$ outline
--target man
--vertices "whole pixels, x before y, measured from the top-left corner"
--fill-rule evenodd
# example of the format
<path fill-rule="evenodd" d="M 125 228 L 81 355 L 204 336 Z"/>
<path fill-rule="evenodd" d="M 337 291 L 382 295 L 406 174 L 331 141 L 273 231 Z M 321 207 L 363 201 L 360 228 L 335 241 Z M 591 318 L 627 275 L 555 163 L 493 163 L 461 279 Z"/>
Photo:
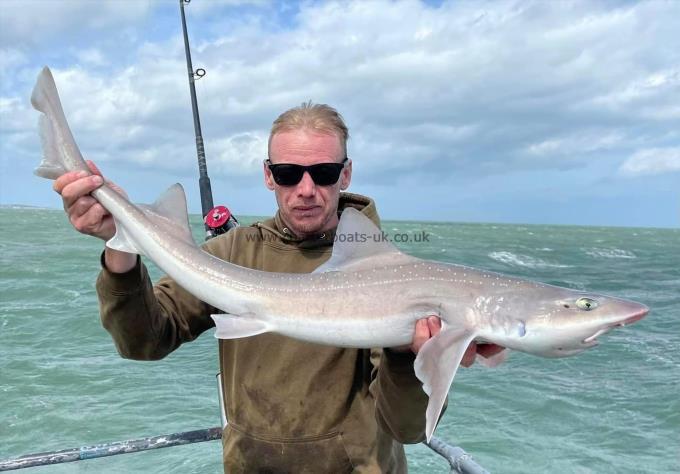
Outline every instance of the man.
<path fill-rule="evenodd" d="M 336 348 L 302 342 L 274 334 L 219 341 L 219 355 L 228 423 L 223 438 L 225 472 L 406 472 L 406 462 L 402 444 L 423 441 L 427 398 L 413 372 L 414 353 L 441 328 L 437 317 L 425 317 L 416 324 L 412 347 L 380 350 Z M 223 259 L 242 266 L 267 271 L 308 273 L 329 259 L 340 214 L 345 207 L 355 207 L 379 225 L 376 207 L 370 198 L 341 192 L 349 187 L 353 168 L 345 150 L 349 132 L 340 115 L 332 107 L 307 103 L 283 113 L 274 123 L 269 140 L 269 158 L 264 165 L 265 186 L 274 192 L 279 208 L 275 217 L 248 227 L 238 228 L 205 244 L 205 250 Z M 210 315 L 220 311 L 200 301 L 165 276 L 154 288 L 138 256 L 106 248 L 102 259 L 103 267 L 97 283 L 103 325 L 111 334 L 121 356 L 134 359 L 159 359 L 214 325 Z M 64 206 L 76 230 L 107 240 L 116 232 L 110 215 L 88 194 L 102 184 L 102 177 L 68 173 L 55 181 L 55 190 L 62 195 Z M 470 365 L 477 349 L 471 345 L 463 364 Z M 486 347 L 484 356 L 497 349 Z"/>

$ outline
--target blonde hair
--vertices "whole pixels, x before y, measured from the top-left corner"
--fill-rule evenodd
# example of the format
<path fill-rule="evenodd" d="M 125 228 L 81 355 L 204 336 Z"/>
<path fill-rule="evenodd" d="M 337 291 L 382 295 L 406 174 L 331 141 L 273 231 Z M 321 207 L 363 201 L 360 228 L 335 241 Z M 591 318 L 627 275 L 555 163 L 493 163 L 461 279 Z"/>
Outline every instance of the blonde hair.
<path fill-rule="evenodd" d="M 349 138 L 349 131 L 341 115 L 337 110 L 330 106 L 325 104 L 314 104 L 310 100 L 297 107 L 292 108 L 282 113 L 273 123 L 270 133 L 268 143 L 268 153 L 270 148 L 273 136 L 278 133 L 295 130 L 308 129 L 336 135 L 340 139 L 344 154 L 343 158 L 347 158 L 347 141 Z"/>

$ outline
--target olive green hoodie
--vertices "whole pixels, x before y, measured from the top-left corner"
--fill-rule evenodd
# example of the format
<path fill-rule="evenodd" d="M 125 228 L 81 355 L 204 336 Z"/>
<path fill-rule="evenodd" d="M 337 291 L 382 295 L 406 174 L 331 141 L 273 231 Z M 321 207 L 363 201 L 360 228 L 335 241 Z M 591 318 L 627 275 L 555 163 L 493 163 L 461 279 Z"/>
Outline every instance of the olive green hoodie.
<path fill-rule="evenodd" d="M 322 472 L 406 472 L 407 468 L 402 444 L 423 441 L 427 398 L 413 371 L 414 355 L 386 350 L 337 348 L 298 341 L 276 334 L 268 333 L 252 337 L 219 341 L 219 356 L 228 423 L 223 435 L 225 472 L 311 473 Z M 220 311 L 198 300 L 165 276 L 153 287 L 144 266 L 140 263 L 126 274 L 113 274 L 103 269 L 97 283 L 103 325 L 111 334 L 122 357 L 144 360 L 161 359 L 184 342 L 192 340 L 214 325 L 210 315 Z M 205 250 L 227 261 L 246 267 L 267 271 L 301 273 L 311 272 L 330 257 L 335 230 L 302 241 L 291 234 L 277 214 L 274 218 L 235 229 L 204 244 Z M 374 202 L 362 196 L 342 193 L 338 212 L 347 207 L 355 207 L 377 224 L 379 220 Z"/>

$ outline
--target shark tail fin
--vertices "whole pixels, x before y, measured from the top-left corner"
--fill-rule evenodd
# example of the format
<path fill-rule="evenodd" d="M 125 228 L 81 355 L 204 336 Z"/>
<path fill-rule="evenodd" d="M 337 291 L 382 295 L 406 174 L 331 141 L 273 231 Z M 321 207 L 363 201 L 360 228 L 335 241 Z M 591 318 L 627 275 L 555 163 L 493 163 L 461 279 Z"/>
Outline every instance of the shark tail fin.
<path fill-rule="evenodd" d="M 43 159 L 40 165 L 33 171 L 38 176 L 49 179 L 55 179 L 67 171 L 80 170 L 89 171 L 69 128 L 59 97 L 54 79 L 49 68 L 44 67 L 39 74 L 32 92 L 31 99 L 32 106 L 43 114 L 39 119 L 39 129 L 43 152 Z M 71 163 L 66 164 L 64 150 L 68 148 L 69 154 L 73 159 Z"/>
<path fill-rule="evenodd" d="M 53 110 L 54 110 L 54 96 L 58 99 L 58 95 L 55 82 L 51 72 L 49 68 L 45 66 L 38 75 L 35 86 L 32 91 L 31 100 L 32 106 L 37 110 L 46 114 Z"/>
<path fill-rule="evenodd" d="M 441 332 L 427 341 L 421 348 L 416 358 L 414 365 L 416 375 L 423 384 L 423 390 L 430 396 L 426 412 L 426 438 L 428 443 L 432 437 L 440 418 L 449 390 L 464 354 L 469 344 L 475 338 L 475 334 L 463 328 L 444 327 Z"/>
<path fill-rule="evenodd" d="M 196 246 L 189 224 L 185 192 L 180 184 L 176 183 L 165 191 L 152 205 L 139 204 L 139 208 L 149 220 L 153 222 L 154 226 L 160 233 L 173 235 L 188 245 L 194 247 Z M 125 227 L 120 221 L 116 220 L 116 233 L 113 238 L 106 243 L 109 248 L 130 253 L 144 254 L 143 250 L 137 245 Z"/>
<path fill-rule="evenodd" d="M 50 122 L 45 115 L 41 115 L 39 119 L 39 131 L 43 153 L 43 158 L 41 164 L 33 171 L 37 176 L 54 180 L 66 172 L 62 164 L 63 163 L 61 152 L 57 146 L 54 131 Z"/>

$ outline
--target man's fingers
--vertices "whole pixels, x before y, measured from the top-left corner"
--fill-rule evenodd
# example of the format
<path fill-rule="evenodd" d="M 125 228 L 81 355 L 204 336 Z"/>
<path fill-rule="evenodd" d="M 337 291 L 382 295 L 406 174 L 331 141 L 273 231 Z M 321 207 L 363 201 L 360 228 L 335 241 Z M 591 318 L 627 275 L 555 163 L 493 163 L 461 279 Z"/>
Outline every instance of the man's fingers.
<path fill-rule="evenodd" d="M 90 221 L 95 228 L 94 230 L 98 233 L 102 231 L 107 224 L 105 219 L 108 219 L 110 215 L 108 211 L 100 204 L 97 201 L 90 209 L 87 215 L 88 220 Z M 109 239 L 105 237 L 106 241 Z"/>
<path fill-rule="evenodd" d="M 87 173 L 82 171 L 73 171 L 65 173 L 57 178 L 53 183 L 53 190 L 59 194 L 62 194 L 63 189 L 68 185 L 88 175 Z"/>
<path fill-rule="evenodd" d="M 87 160 L 89 171 L 85 170 L 75 171 L 65 173 L 54 181 L 53 188 L 62 198 L 64 208 L 73 227 L 81 233 L 95 236 L 108 241 L 115 233 L 115 224 L 109 213 L 90 194 L 106 182 L 94 162 Z M 125 195 L 119 187 L 115 189 Z"/>
<path fill-rule="evenodd" d="M 82 214 L 70 213 L 70 220 L 75 229 L 82 233 L 95 235 L 101 231 L 104 224 L 104 219 L 108 217 L 108 212 L 97 202 L 93 198 L 94 204 L 86 208 Z"/>
<path fill-rule="evenodd" d="M 89 194 L 103 184 L 103 180 L 101 176 L 95 175 L 91 175 L 86 177 L 82 177 L 68 183 L 62 188 L 60 193 L 64 201 L 65 207 L 69 208 L 80 198 Z"/>
<path fill-rule="evenodd" d="M 112 181 L 108 180 L 109 179 L 104 178 L 104 182 L 110 187 L 123 196 L 128 197 L 126 192 L 120 187 Z M 103 177 L 103 175 L 95 163 L 90 160 L 86 160 L 87 165 L 94 174 Z"/>
<path fill-rule="evenodd" d="M 437 335 L 441 330 L 441 321 L 439 317 L 434 316 L 430 316 L 427 320 L 427 325 L 429 330 L 430 336 L 431 337 L 433 337 Z"/>
<path fill-rule="evenodd" d="M 462 359 L 461 364 L 465 367 L 470 367 L 474 363 L 477 350 L 477 344 L 473 340 L 468 347 Z"/>
<path fill-rule="evenodd" d="M 413 352 L 417 354 L 424 344 L 431 338 L 439 334 L 441 327 L 441 320 L 436 316 L 430 316 L 430 317 L 421 319 L 416 322 L 413 341 L 410 347 Z"/>
<path fill-rule="evenodd" d="M 93 161 L 89 160 L 86 160 L 86 163 L 92 172 L 97 175 L 102 176 L 103 176 L 101 172 Z"/>
<path fill-rule="evenodd" d="M 97 203 L 96 199 L 89 195 L 85 195 L 77 199 L 71 206 L 68 210 L 69 214 L 71 214 L 75 217 L 79 217 L 83 215 L 88 212 L 91 207 Z"/>
<path fill-rule="evenodd" d="M 120 187 L 112 181 L 107 180 L 105 181 L 108 186 L 114 190 L 119 194 L 127 198 L 128 198 L 127 193 Z"/>
<path fill-rule="evenodd" d="M 414 353 L 418 353 L 423 344 L 430 338 L 430 331 L 428 327 L 428 321 L 425 319 L 421 319 L 416 322 L 414 336 L 411 348 Z"/>

